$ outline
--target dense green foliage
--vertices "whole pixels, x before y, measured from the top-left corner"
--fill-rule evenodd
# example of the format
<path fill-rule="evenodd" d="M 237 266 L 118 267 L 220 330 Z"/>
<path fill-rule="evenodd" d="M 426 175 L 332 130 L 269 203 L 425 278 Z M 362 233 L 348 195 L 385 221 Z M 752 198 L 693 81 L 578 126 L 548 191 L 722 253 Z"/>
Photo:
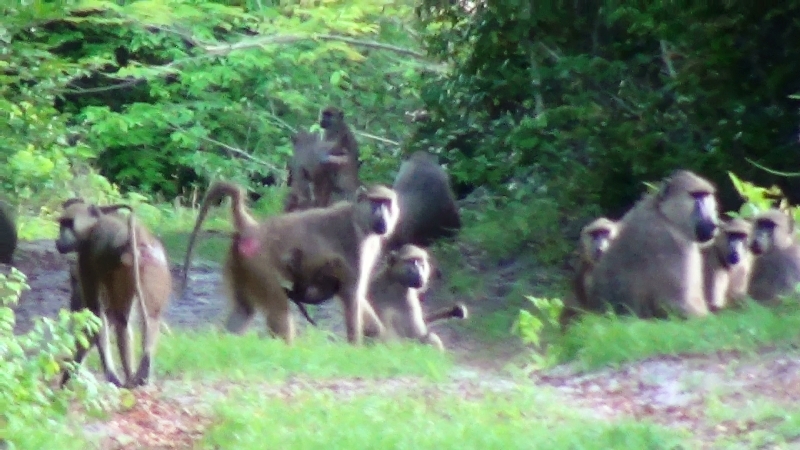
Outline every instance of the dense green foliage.
<path fill-rule="evenodd" d="M 418 131 L 413 146 L 441 148 L 454 176 L 464 183 L 494 185 L 516 174 L 536 184 L 549 186 L 565 208 L 597 203 L 618 213 L 639 195 L 642 181 L 657 179 L 677 167 L 692 168 L 719 182 L 728 204 L 735 196 L 724 171 L 729 170 L 761 184 L 771 184 L 772 177 L 746 162 L 745 157 L 779 170 L 796 171 L 797 140 L 797 101 L 789 97 L 800 89 L 800 50 L 787 43 L 800 40 L 800 24 L 794 19 L 800 11 L 800 2 L 792 1 L 766 8 L 744 3 L 720 5 L 663 2 L 635 5 L 629 2 L 556 4 L 510 0 L 480 3 L 470 11 L 459 2 L 425 0 L 417 12 L 427 26 L 426 41 L 429 54 L 453 64 L 453 72 L 429 79 L 421 93 L 432 120 Z M 795 180 L 784 180 L 794 201 L 800 198 Z"/>

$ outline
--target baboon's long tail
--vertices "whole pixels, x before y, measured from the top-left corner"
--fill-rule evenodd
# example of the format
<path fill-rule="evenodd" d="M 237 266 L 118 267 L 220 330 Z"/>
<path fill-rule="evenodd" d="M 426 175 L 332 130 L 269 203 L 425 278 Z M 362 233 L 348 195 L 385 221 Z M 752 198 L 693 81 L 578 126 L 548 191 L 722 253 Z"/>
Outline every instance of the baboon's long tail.
<path fill-rule="evenodd" d="M 425 315 L 424 320 L 426 324 L 430 324 L 434 322 L 453 318 L 464 319 L 468 318 L 468 310 L 466 306 L 460 303 L 458 303 L 452 306 L 442 308 Z"/>
<path fill-rule="evenodd" d="M 244 191 L 238 186 L 232 183 L 223 181 L 218 181 L 210 186 L 203 201 L 193 230 L 189 242 L 183 265 L 180 286 L 178 294 L 178 298 L 183 298 L 187 286 L 188 274 L 190 269 L 191 257 L 197 235 L 207 215 L 210 208 L 213 204 L 218 204 L 224 197 L 231 197 L 232 201 L 232 219 L 235 230 L 240 233 L 247 229 L 257 226 L 257 222 L 252 217 L 244 204 Z"/>

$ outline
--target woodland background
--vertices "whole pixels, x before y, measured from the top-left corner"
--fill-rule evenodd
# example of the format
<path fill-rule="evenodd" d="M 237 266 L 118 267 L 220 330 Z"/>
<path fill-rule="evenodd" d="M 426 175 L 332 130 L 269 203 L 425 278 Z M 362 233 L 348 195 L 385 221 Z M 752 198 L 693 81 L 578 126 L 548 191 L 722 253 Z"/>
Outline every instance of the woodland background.
<path fill-rule="evenodd" d="M 795 306 L 770 309 L 756 305 L 697 321 L 642 321 L 631 318 L 589 317 L 562 335 L 554 330 L 580 227 L 599 214 L 618 219 L 651 183 L 677 168 L 691 169 L 716 182 L 724 211 L 745 211 L 768 207 L 777 184 L 793 205 L 800 202 L 800 120 L 800 0 L 765 6 L 735 2 L 705 5 L 668 1 L 633 7 L 630 2 L 540 2 L 520 0 L 230 0 L 22 0 L 0 4 L 0 154 L 0 196 L 13 206 L 25 248 L 19 260 L 31 279 L 15 272 L 0 278 L 0 448 L 87 448 L 86 438 L 104 448 L 354 448 L 441 448 L 458 442 L 459 448 L 749 448 L 796 443 L 800 436 L 800 356 L 797 351 L 800 312 Z M 179 328 L 160 342 L 154 387 L 136 391 L 115 390 L 87 376 L 73 389 L 57 390 L 48 381 L 59 373 L 58 359 L 76 345 L 66 313 L 35 323 L 24 317 L 32 331 L 15 334 L 12 306 L 31 283 L 58 302 L 67 297 L 48 279 L 66 283 L 64 262 L 50 254 L 61 201 L 78 194 L 101 204 L 124 201 L 163 238 L 173 261 L 182 259 L 195 208 L 209 182 L 222 177 L 248 186 L 258 216 L 278 213 L 282 204 L 293 132 L 314 128 L 319 109 L 328 104 L 343 108 L 360 144 L 362 181 L 390 183 L 403 157 L 416 149 L 434 152 L 449 172 L 462 208 L 464 227 L 458 240 L 434 250 L 447 275 L 444 301 L 468 299 L 473 316 L 449 335 L 457 362 L 416 346 L 352 348 L 309 330 L 294 349 L 271 340 Z M 200 254 L 217 261 L 226 242 L 214 236 Z M 215 309 L 193 315 L 203 325 L 219 318 Z M 209 227 L 228 227 L 227 210 L 211 218 Z M 97 326 L 91 316 L 78 314 L 79 323 Z M 451 416 L 453 409 L 469 416 L 463 424 Z M 309 418 L 324 428 L 310 430 Z"/>

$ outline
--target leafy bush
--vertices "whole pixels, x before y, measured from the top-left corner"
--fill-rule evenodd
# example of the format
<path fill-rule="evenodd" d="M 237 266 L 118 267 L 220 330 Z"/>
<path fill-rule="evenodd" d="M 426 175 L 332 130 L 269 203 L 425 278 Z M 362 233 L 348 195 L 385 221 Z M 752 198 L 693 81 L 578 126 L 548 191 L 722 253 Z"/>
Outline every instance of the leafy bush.
<path fill-rule="evenodd" d="M 7 272 L 0 275 L 0 385 L 0 444 L 4 440 L 14 448 L 48 448 L 55 445 L 59 448 L 82 448 L 82 437 L 66 424 L 67 413 L 71 404 L 75 401 L 90 412 L 100 412 L 113 405 L 115 389 L 106 387 L 107 383 L 96 381 L 93 376 L 76 376 L 64 390 L 52 385 L 60 373 L 62 367 L 71 367 L 73 363 L 62 361 L 74 353 L 77 341 L 87 345 L 87 333 L 96 332 L 101 321 L 88 311 L 71 314 L 62 309 L 57 320 L 42 317 L 28 334 L 14 336 L 13 331 L 15 318 L 11 305 L 15 304 L 23 291 L 29 289 L 24 274 L 13 267 Z"/>

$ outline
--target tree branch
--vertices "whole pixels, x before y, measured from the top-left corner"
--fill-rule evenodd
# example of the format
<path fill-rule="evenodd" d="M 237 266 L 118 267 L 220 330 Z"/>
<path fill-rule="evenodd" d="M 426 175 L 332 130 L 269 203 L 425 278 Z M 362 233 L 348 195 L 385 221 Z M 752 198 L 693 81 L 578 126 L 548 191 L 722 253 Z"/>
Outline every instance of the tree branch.
<path fill-rule="evenodd" d="M 677 74 L 674 68 L 670 55 L 667 42 L 664 40 L 660 40 L 661 57 L 666 67 L 668 73 L 671 78 L 675 78 Z"/>

